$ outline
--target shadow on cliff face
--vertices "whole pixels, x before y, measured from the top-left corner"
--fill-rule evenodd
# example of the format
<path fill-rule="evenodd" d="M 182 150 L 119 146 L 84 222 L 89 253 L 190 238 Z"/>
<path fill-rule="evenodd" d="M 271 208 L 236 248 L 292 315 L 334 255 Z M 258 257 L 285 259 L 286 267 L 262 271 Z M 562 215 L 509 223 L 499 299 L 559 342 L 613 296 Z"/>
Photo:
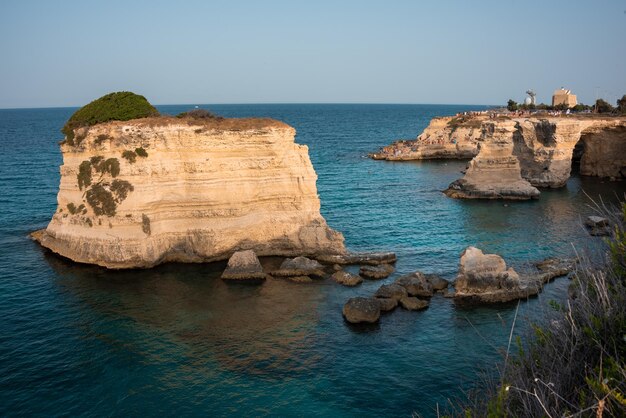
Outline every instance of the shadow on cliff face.
<path fill-rule="evenodd" d="M 226 263 L 196 264 L 167 264 L 148 270 L 111 271 L 97 267 L 76 264 L 47 252 L 45 258 L 56 274 L 56 283 L 68 302 L 79 309 L 81 333 L 99 340 L 114 350 L 124 350 L 129 355 L 147 357 L 150 363 L 171 362 L 178 355 L 187 366 L 208 371 L 217 367 L 231 372 L 258 375 L 278 379 L 313 370 L 319 359 L 308 352 L 318 320 L 316 307 L 325 294 L 318 289 L 322 283 L 300 285 L 272 278 L 260 285 L 230 284 L 219 279 Z M 266 272 L 279 264 L 280 258 L 262 259 Z"/>

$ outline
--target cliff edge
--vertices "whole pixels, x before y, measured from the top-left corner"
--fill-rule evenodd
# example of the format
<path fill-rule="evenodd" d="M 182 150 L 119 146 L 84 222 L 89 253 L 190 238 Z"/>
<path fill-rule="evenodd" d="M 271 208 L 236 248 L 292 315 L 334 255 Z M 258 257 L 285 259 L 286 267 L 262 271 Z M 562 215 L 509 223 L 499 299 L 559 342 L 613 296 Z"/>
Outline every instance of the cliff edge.
<path fill-rule="evenodd" d="M 565 185 L 571 174 L 573 164 L 578 166 L 582 175 L 604 177 L 614 179 L 626 179 L 626 118 L 618 117 L 589 115 L 577 116 L 555 116 L 533 115 L 526 117 L 495 116 L 484 114 L 434 118 L 417 140 L 396 142 L 370 155 L 373 159 L 396 160 L 415 160 L 439 158 L 471 159 L 464 177 L 452 183 L 445 192 L 448 196 L 456 198 L 521 199 L 537 198 L 540 193 L 539 188 L 559 188 Z"/>
<path fill-rule="evenodd" d="M 345 253 L 342 234 L 330 229 L 321 215 L 316 186 L 317 177 L 308 155 L 308 147 L 294 143 L 295 129 L 283 123 L 269 119 L 248 119 L 147 117 L 125 121 L 113 121 L 75 128 L 72 140 L 61 143 L 63 159 L 57 209 L 46 229 L 32 235 L 43 246 L 74 261 L 114 268 L 150 267 L 165 262 L 206 262 L 225 259 L 238 250 L 253 249 L 258 255 L 313 256 Z"/>

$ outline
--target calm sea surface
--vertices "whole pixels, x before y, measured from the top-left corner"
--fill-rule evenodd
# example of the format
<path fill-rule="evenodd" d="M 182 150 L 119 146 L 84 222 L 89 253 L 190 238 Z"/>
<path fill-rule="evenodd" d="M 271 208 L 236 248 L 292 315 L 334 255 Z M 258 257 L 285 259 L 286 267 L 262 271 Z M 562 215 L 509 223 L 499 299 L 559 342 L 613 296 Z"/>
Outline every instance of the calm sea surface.
<path fill-rule="evenodd" d="M 454 278 L 461 251 L 470 244 L 501 255 L 514 267 L 549 256 L 565 256 L 594 242 L 581 227 L 581 218 L 591 213 L 585 193 L 611 201 L 626 191 L 626 184 L 574 176 L 563 189 L 543 192 L 539 201 L 519 202 L 458 201 L 447 198 L 440 191 L 459 176 L 466 162 L 384 162 L 365 159 L 366 153 L 399 138 L 415 138 L 433 117 L 482 107 L 430 105 L 203 105 L 224 116 L 269 116 L 286 122 L 297 128 L 296 142 L 307 145 L 316 171 L 323 214 L 331 226 L 343 233 L 351 250 L 392 250 L 398 254 L 397 272 L 384 282 L 368 281 L 358 288 L 344 288 L 328 280 L 306 285 L 271 279 L 259 286 L 229 285 L 218 279 L 224 264 L 198 265 L 171 264 L 144 271 L 109 272 L 99 268 L 77 265 L 47 253 L 28 239 L 27 234 L 46 225 L 55 209 L 61 159 L 59 129 L 75 109 L 0 110 L 0 393 L 0 416 L 312 416 L 409 416 L 413 412 L 433 417 L 437 404 L 443 408 L 474 383 L 477 371 L 493 369 L 507 340 L 516 304 L 464 309 L 439 296 L 432 299 L 430 309 L 420 313 L 399 310 L 383 316 L 378 327 L 352 328 L 342 320 L 341 309 L 348 297 L 372 294 L 379 285 L 417 269 Z M 550 299 L 562 299 L 569 280 L 559 279 L 548 285 L 540 297 L 521 304 L 521 315 L 538 318 Z M 191 106 L 159 106 L 162 112 L 176 114 Z M 279 260 L 268 259 L 263 262 L 269 267 Z"/>

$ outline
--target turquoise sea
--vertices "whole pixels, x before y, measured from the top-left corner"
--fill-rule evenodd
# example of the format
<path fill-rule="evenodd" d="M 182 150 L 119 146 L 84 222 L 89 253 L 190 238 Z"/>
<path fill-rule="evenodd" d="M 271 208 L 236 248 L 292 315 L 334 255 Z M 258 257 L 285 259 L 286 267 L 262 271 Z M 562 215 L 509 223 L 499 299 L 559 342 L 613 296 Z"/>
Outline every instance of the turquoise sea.
<path fill-rule="evenodd" d="M 0 387 L 0 416 L 182 416 L 322 416 L 343 417 L 436 415 L 436 408 L 444 409 L 475 383 L 481 371 L 493 372 L 507 341 L 516 304 L 487 307 L 458 307 L 449 299 L 434 297 L 428 310 L 418 313 L 399 310 L 383 316 L 378 326 L 362 328 L 349 326 L 342 320 L 341 309 L 348 297 L 372 294 L 381 283 L 393 281 L 398 275 L 420 269 L 454 279 L 461 251 L 470 244 L 502 255 L 508 263 L 520 268 L 532 261 L 551 256 L 567 256 L 600 240 L 588 236 L 580 221 L 592 212 L 587 195 L 613 201 L 626 192 L 626 184 L 573 176 L 564 189 L 544 191 L 537 202 L 460 201 L 447 198 L 440 191 L 460 176 L 466 161 L 374 162 L 364 156 L 395 139 L 416 137 L 434 116 L 484 108 L 479 106 L 426 105 L 216 105 L 200 106 L 225 116 L 269 116 L 286 122 L 297 128 L 296 142 L 307 145 L 316 171 L 323 214 L 331 226 L 343 233 L 351 250 L 390 250 L 398 253 L 397 272 L 386 281 L 367 281 L 358 288 L 344 288 L 328 280 L 304 285 L 274 279 L 257 286 L 224 284 L 219 278 L 224 263 L 197 265 L 168 264 L 149 270 L 115 272 L 72 263 L 44 251 L 26 237 L 30 231 L 45 227 L 55 209 L 59 178 L 61 127 L 75 108 L 0 110 Z M 569 279 L 557 279 L 538 297 L 520 305 L 521 318 L 542 318 L 549 300 L 564 298 Z M 161 112 L 175 114 L 193 106 L 159 106 Z M 267 258 L 268 267 L 279 261 Z"/>

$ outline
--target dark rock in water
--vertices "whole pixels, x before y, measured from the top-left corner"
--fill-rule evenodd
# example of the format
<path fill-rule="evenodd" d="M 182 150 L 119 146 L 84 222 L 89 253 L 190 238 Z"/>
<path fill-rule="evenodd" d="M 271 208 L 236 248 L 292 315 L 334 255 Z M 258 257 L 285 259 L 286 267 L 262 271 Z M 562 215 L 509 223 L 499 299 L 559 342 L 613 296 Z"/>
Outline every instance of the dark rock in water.
<path fill-rule="evenodd" d="M 361 264 L 374 265 L 394 263 L 397 259 L 395 253 L 389 252 L 372 253 L 352 253 L 336 255 L 322 255 L 316 258 L 322 262 L 332 264 Z"/>
<path fill-rule="evenodd" d="M 229 259 L 226 270 L 222 274 L 221 278 L 227 280 L 264 280 L 267 276 L 264 272 L 259 260 L 254 251 L 250 250 L 235 252 Z"/>
<path fill-rule="evenodd" d="M 611 234 L 611 230 L 609 221 L 605 218 L 597 216 L 589 216 L 586 221 L 585 224 L 589 231 L 589 234 L 593 236 L 607 236 Z"/>
<path fill-rule="evenodd" d="M 313 282 L 313 278 L 312 280 L 309 276 L 291 276 L 287 278 L 290 281 L 296 283 L 309 283 Z"/>
<path fill-rule="evenodd" d="M 325 276 L 324 267 L 318 261 L 310 259 L 306 257 L 297 257 L 290 259 L 285 259 L 278 270 L 272 272 L 272 275 L 278 277 L 310 276 L 318 277 L 321 278 Z"/>
<path fill-rule="evenodd" d="M 410 274 L 402 276 L 395 281 L 394 283 L 405 288 L 407 291 L 408 295 L 429 298 L 434 294 L 433 288 L 432 286 L 421 272 L 415 272 Z"/>
<path fill-rule="evenodd" d="M 403 309 L 414 311 L 417 310 L 421 310 L 426 308 L 430 305 L 428 301 L 419 299 L 416 297 L 405 296 L 399 302 Z"/>
<path fill-rule="evenodd" d="M 336 271 L 331 277 L 334 281 L 345 286 L 355 286 L 360 284 L 363 282 L 363 278 L 357 275 L 352 274 L 344 271 Z"/>
<path fill-rule="evenodd" d="M 534 264 L 540 273 L 534 276 L 537 283 L 544 284 L 555 278 L 565 276 L 569 274 L 574 270 L 575 264 L 575 260 L 567 259 L 549 258 Z"/>
<path fill-rule="evenodd" d="M 424 276 L 431 285 L 434 291 L 439 291 L 447 289 L 449 285 L 449 282 L 439 276 L 432 274 L 425 274 Z"/>
<path fill-rule="evenodd" d="M 408 296 L 407 290 L 403 287 L 399 285 L 395 284 L 385 284 L 380 287 L 377 291 L 374 296 L 378 298 L 388 298 L 392 299 L 399 300 L 404 297 Z"/>
<path fill-rule="evenodd" d="M 392 298 L 377 298 L 379 302 L 381 312 L 388 312 L 394 310 L 398 305 L 398 299 Z"/>
<path fill-rule="evenodd" d="M 382 264 L 375 266 L 364 266 L 360 267 L 359 274 L 364 277 L 370 279 L 379 279 L 386 278 L 394 272 L 394 267 L 388 264 Z"/>
<path fill-rule="evenodd" d="M 446 298 L 454 298 L 455 294 L 456 293 L 452 290 L 446 290 L 448 291 L 443 291 L 443 297 Z"/>
<path fill-rule="evenodd" d="M 343 317 L 349 322 L 354 324 L 359 323 L 374 323 L 378 321 L 380 317 L 380 302 L 375 298 L 354 297 L 348 300 L 343 308 Z"/>
<path fill-rule="evenodd" d="M 602 227 L 610 225 L 608 219 L 602 217 L 596 216 L 589 216 L 585 222 L 586 226 L 593 227 Z"/>

